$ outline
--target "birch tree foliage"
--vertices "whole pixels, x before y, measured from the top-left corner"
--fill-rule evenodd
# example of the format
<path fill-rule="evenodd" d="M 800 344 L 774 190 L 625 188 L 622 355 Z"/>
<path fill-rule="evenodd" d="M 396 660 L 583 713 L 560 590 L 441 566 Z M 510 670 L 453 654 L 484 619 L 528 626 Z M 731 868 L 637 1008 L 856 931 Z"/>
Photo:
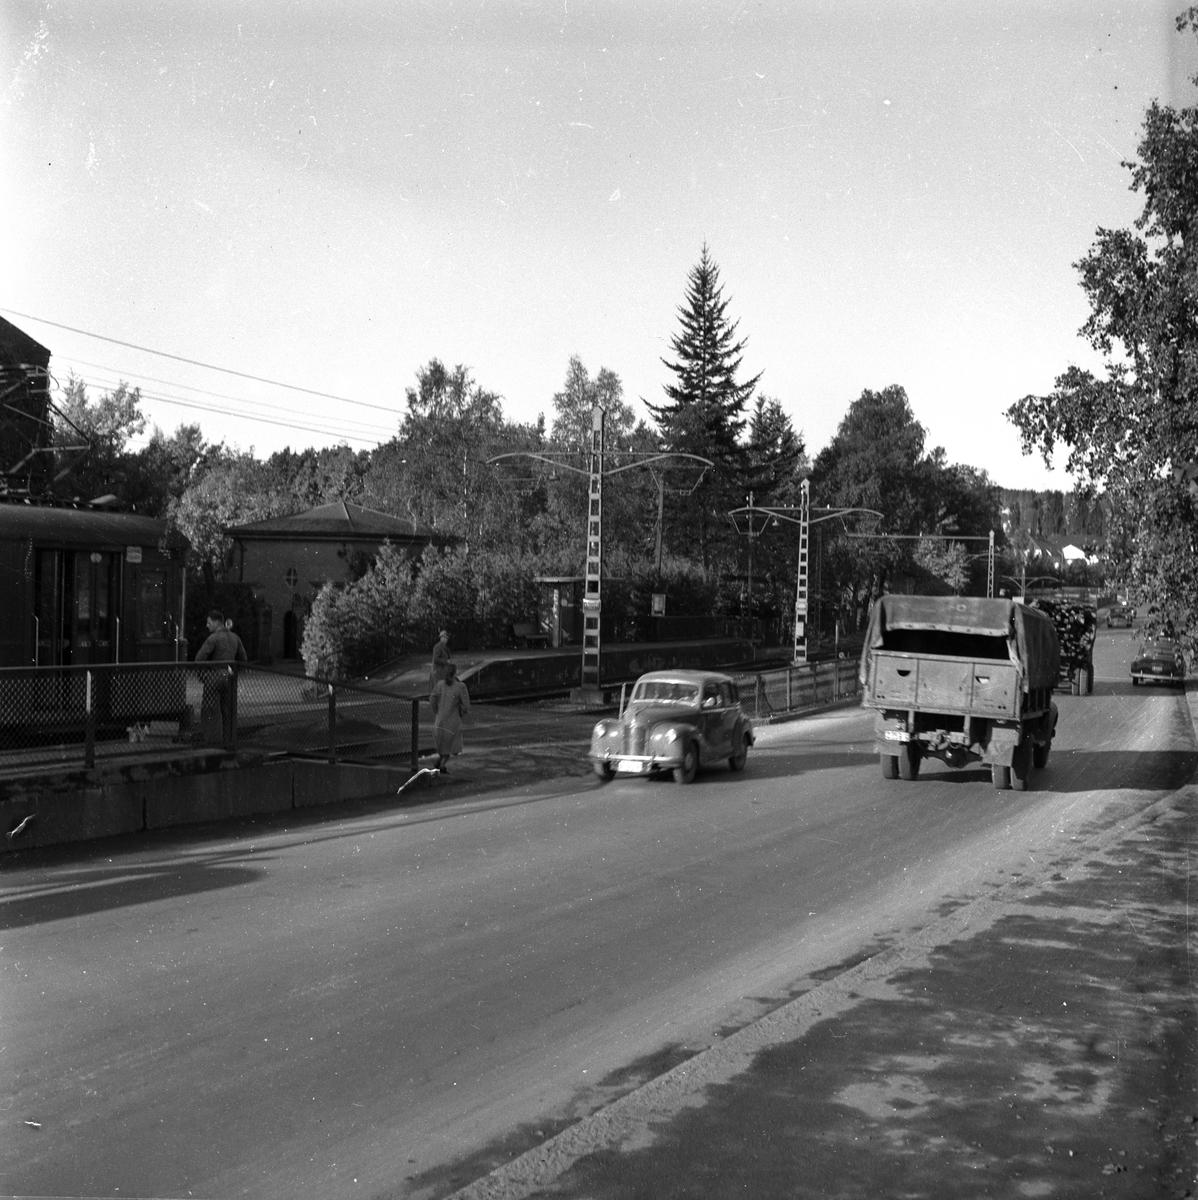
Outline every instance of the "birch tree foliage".
<path fill-rule="evenodd" d="M 1198 107 L 1174 107 L 1153 101 L 1146 112 L 1136 160 L 1122 164 L 1130 171 L 1131 189 L 1143 197 L 1143 210 L 1131 229 L 1098 229 L 1094 244 L 1076 266 L 1091 312 L 1080 333 L 1104 360 L 1099 374 L 1072 365 L 1059 376 L 1048 396 L 1027 395 L 1007 410 L 1019 431 L 1025 453 L 1039 451 L 1048 464 L 1058 447 L 1066 452 L 1066 468 L 1084 489 L 1108 494 L 1112 519 L 1108 544 L 1116 574 L 1127 581 L 1147 608 L 1149 629 L 1194 642 L 1192 631 L 1198 631 Z M 1179 34 L 1198 35 L 1198 6 L 1192 6 L 1176 19 Z"/>

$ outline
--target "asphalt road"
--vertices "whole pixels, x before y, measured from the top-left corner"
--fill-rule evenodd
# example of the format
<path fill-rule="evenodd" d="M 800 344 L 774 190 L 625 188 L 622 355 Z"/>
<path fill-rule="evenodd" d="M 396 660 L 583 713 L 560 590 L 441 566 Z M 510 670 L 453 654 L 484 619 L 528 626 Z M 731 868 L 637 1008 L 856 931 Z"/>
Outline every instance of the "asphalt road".
<path fill-rule="evenodd" d="M 638 780 L 537 784 L 476 799 L 297 828 L 278 823 L 27 856 L 2 865 L 0 1194 L 45 1196 L 440 1195 L 877 948 L 895 942 L 996 879 L 1017 874 L 1042 855 L 1065 856 L 1079 831 L 1117 797 L 1159 795 L 1183 783 L 1194 761 L 1189 711 L 1179 692 L 1131 688 L 1126 672 L 1134 634 L 1102 631 L 1094 697 L 1057 697 L 1062 716 L 1050 762 L 1029 793 L 995 792 L 987 772 L 928 766 L 918 783 L 882 782 L 865 713 L 850 709 L 763 730 L 745 776 L 711 770 L 690 787 Z"/>

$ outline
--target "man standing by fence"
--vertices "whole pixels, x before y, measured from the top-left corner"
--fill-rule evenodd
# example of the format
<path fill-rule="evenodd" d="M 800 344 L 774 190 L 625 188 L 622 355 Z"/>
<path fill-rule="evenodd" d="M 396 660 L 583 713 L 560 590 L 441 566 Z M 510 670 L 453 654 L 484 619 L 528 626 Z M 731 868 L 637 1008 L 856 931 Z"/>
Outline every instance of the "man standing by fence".
<path fill-rule="evenodd" d="M 204 741 L 214 744 L 227 744 L 232 738 L 231 678 L 228 670 L 212 670 L 204 673 L 201 709 L 201 728 Z M 240 637 L 225 625 L 223 613 L 219 610 L 211 609 L 207 619 L 208 637 L 196 653 L 196 662 L 230 663 L 247 661 L 247 655 Z"/>

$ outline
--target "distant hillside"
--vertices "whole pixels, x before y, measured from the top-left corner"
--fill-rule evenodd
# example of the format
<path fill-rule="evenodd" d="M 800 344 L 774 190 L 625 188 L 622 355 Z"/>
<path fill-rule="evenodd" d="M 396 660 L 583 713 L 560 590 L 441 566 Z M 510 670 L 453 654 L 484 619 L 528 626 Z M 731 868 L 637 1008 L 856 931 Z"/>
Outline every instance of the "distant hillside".
<path fill-rule="evenodd" d="M 1075 492 L 1067 494 L 1056 490 L 1037 491 L 1033 490 L 1000 489 L 1000 501 L 1004 533 L 1008 536 L 1020 531 L 1038 538 L 1070 537 L 1092 543 L 1101 543 L 1106 537 L 1109 526 L 1105 497 L 1100 496 L 1091 501 Z"/>

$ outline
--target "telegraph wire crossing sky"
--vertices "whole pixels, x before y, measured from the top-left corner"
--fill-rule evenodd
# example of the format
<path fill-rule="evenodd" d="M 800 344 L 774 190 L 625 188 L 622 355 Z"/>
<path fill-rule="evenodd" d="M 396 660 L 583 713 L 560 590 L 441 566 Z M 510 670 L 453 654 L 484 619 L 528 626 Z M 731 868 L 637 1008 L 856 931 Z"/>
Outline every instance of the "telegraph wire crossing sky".
<path fill-rule="evenodd" d="M 1074 267 L 1100 227 L 1129 227 L 1142 207 L 1128 173 L 1149 101 L 1194 105 L 1195 38 L 1175 32 L 1176 3 L 1002 0 L 983 8 L 933 0 L 692 3 L 688 0 L 449 3 L 259 3 L 12 0 L 0 10 L 0 222 L 17 235 L 0 239 L 0 310 L 47 346 L 60 381 L 73 369 L 97 393 L 124 379 L 142 389 L 146 416 L 169 433 L 182 419 L 256 453 L 342 441 L 365 448 L 394 434 L 417 369 L 434 357 L 466 365 L 515 421 L 550 415 L 571 354 L 617 372 L 634 407 L 660 399 L 688 274 L 706 240 L 747 348 L 742 371 L 781 403 L 816 454 L 862 389 L 903 385 L 932 445 L 1009 487 L 1071 487 L 1068 477 L 1022 455 L 1004 409 L 1028 392 L 1043 394 L 1070 364 L 1099 365 L 1076 332 L 1088 314 Z"/>

